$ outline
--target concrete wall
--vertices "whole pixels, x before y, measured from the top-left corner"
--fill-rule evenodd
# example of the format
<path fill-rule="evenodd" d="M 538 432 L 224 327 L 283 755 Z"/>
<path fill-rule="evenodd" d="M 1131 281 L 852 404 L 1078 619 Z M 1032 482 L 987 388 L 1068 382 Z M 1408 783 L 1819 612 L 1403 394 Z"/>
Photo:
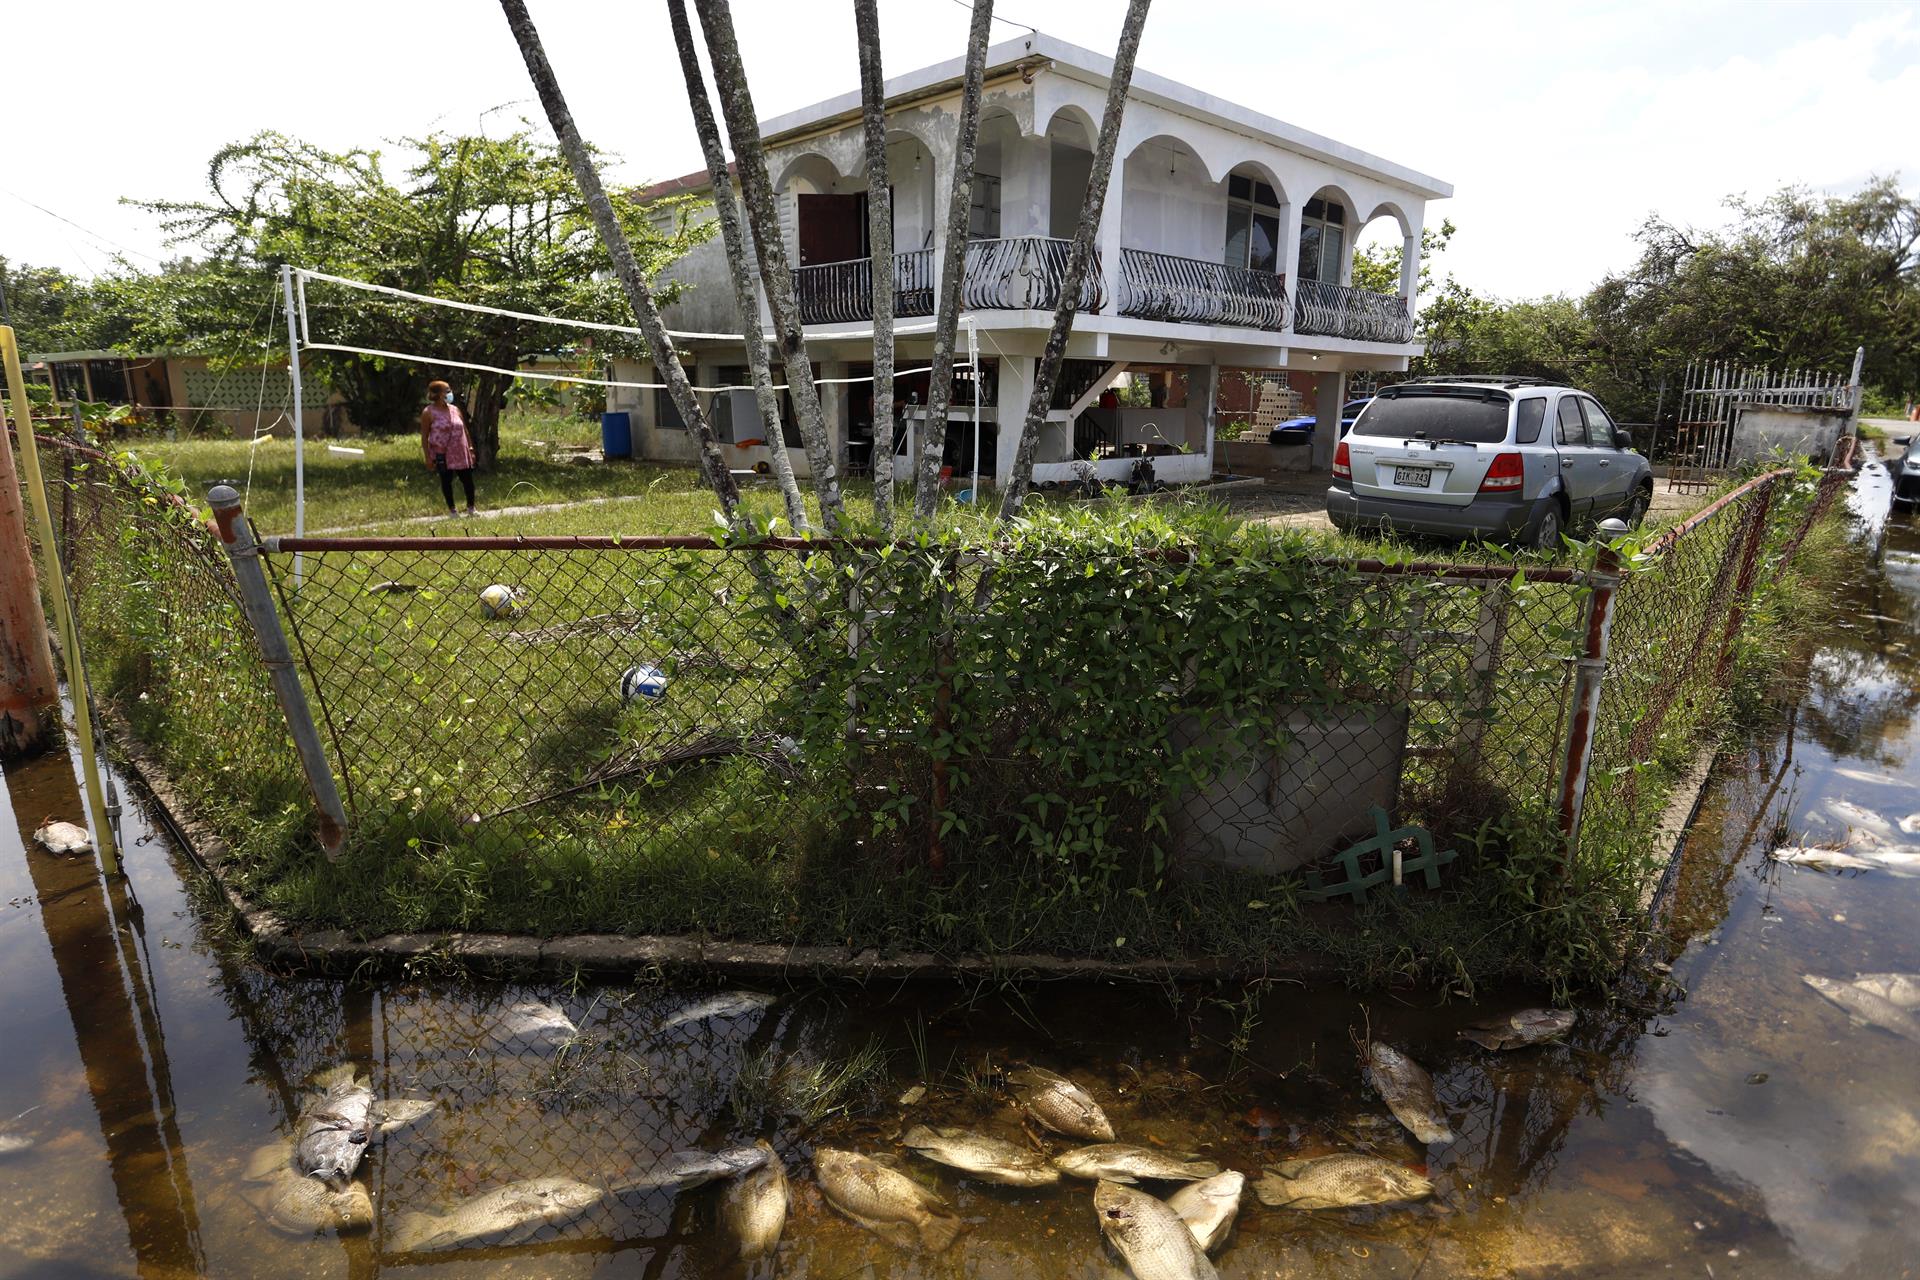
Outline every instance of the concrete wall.
<path fill-rule="evenodd" d="M 1730 462 L 1734 465 L 1766 460 L 1778 454 L 1821 461 L 1829 458 L 1839 437 L 1846 432 L 1851 420 L 1849 411 L 1795 406 L 1778 406 L 1743 403 L 1738 406 L 1732 438 Z"/>

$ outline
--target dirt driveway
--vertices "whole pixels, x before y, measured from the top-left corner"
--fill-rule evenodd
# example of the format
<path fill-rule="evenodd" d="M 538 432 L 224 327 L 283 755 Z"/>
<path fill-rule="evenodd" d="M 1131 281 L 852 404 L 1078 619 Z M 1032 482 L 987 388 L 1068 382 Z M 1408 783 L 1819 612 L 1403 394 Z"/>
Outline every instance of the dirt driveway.
<path fill-rule="evenodd" d="M 1227 497 L 1231 512 L 1242 519 L 1275 525 L 1331 532 L 1333 527 L 1325 512 L 1326 474 L 1301 472 L 1268 477 L 1264 487 L 1237 491 Z M 1649 521 L 1657 526 L 1673 523 L 1705 504 L 1710 495 L 1702 492 L 1671 493 L 1664 478 L 1656 476 Z"/>

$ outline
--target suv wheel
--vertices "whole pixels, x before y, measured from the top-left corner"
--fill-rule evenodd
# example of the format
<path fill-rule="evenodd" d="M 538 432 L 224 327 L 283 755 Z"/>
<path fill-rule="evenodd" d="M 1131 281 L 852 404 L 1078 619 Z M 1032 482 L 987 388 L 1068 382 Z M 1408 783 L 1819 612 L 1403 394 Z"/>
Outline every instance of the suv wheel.
<path fill-rule="evenodd" d="M 1528 544 L 1533 550 L 1552 551 L 1558 549 L 1564 524 L 1561 512 L 1557 502 L 1551 502 L 1541 517 L 1534 535 Z"/>
<path fill-rule="evenodd" d="M 1651 504 L 1651 493 L 1649 489 L 1639 488 L 1634 492 L 1621 512 L 1621 518 L 1631 529 L 1638 529 L 1645 519 Z"/>

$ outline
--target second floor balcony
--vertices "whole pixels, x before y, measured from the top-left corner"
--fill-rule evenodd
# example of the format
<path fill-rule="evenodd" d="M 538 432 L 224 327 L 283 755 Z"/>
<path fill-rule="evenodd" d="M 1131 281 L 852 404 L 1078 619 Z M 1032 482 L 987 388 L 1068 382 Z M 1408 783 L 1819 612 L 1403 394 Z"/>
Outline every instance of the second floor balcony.
<path fill-rule="evenodd" d="M 1069 240 L 1031 236 L 972 240 L 967 247 L 961 302 L 965 310 L 1053 310 L 1058 304 L 1071 244 Z M 859 322 L 872 320 L 872 266 L 871 257 L 797 267 L 793 276 L 803 324 Z M 901 318 L 931 316 L 936 306 L 933 248 L 894 254 L 895 316 Z M 1106 303 L 1097 251 L 1081 286 L 1078 307 L 1083 312 L 1098 313 Z"/>
<path fill-rule="evenodd" d="M 1355 286 L 1318 281 L 1300 281 L 1296 292 L 1294 314 L 1295 333 L 1385 344 L 1403 344 L 1413 341 L 1413 320 L 1403 297 L 1380 294 Z"/>

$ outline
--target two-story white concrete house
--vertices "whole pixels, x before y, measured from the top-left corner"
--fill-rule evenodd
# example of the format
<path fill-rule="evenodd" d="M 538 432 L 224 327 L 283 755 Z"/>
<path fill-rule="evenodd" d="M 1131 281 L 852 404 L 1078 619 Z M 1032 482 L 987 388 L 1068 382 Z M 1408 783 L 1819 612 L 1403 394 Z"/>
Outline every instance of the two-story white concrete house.
<path fill-rule="evenodd" d="M 1083 296 L 1035 472 L 1036 483 L 1070 478 L 1075 459 L 1093 460 L 1105 478 L 1123 478 L 1147 454 L 1162 481 L 1202 480 L 1214 471 L 1216 415 L 1249 385 L 1248 372 L 1303 393 L 1305 410 L 1336 421 L 1348 373 L 1399 370 L 1416 354 L 1410 310 L 1427 201 L 1451 195 L 1449 184 L 1143 69 L 1135 74 L 1097 240 L 1097 264 Z M 978 388 L 963 370 L 954 389 L 946 460 L 960 476 L 972 470 L 976 440 L 983 483 L 1008 473 L 1087 184 L 1112 59 L 1035 32 L 989 50 L 963 293 L 962 361 L 970 326 L 981 354 Z M 811 355 L 841 457 L 857 475 L 871 466 L 871 348 L 864 142 L 857 89 L 761 126 Z M 958 58 L 888 80 L 889 173 L 893 195 L 898 368 L 926 366 L 952 172 L 963 62 Z M 666 272 L 690 286 L 665 317 L 673 330 L 715 334 L 740 332 L 718 236 Z M 615 388 L 608 407 L 632 413 L 636 455 L 692 461 L 693 448 L 666 393 Z M 1354 246 L 1364 227 L 1387 218 L 1406 246 L 1398 294 L 1377 294 L 1351 285 Z M 715 420 L 739 467 L 764 460 L 764 434 L 749 393 L 715 393 Z M 740 342 L 697 337 L 680 343 L 697 386 L 747 383 Z M 927 398 L 926 372 L 899 377 L 903 454 L 912 455 Z M 1318 468 L 1329 464 L 1335 433 L 1319 430 L 1307 455 Z M 658 382 L 650 363 L 620 361 L 617 379 Z M 705 172 L 654 188 L 650 194 L 707 190 Z M 1102 396 L 1118 379 L 1128 394 Z"/>

